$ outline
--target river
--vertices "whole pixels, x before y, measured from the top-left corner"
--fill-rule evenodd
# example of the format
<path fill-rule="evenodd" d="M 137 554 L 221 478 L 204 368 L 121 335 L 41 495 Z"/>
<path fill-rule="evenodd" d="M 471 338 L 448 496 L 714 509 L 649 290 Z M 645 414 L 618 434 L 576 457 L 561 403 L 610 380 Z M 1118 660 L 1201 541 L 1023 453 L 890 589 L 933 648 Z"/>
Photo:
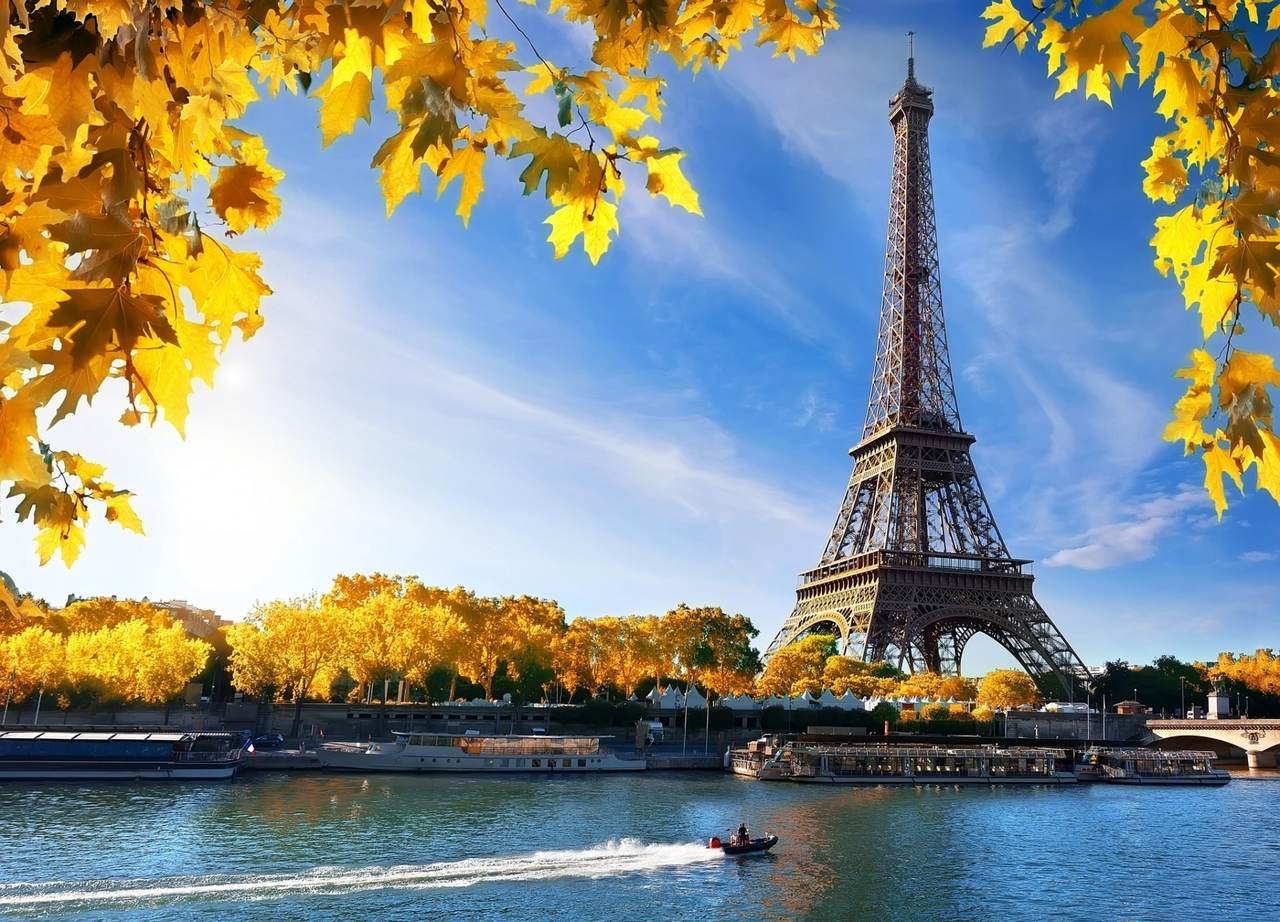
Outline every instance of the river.
<path fill-rule="evenodd" d="M 227 783 L 10 783 L 0 786 L 0 917 L 114 920 L 268 918 L 275 920 L 474 917 L 545 921 L 650 919 L 972 919 L 1269 917 L 1280 885 L 1280 779 L 1236 780 L 1224 788 L 1132 788 L 1098 785 L 1033 788 L 871 788 L 762 783 L 718 772 L 542 777 L 252 774 Z M 743 820 L 782 839 L 770 855 L 728 860 L 705 849 L 705 839 Z"/>

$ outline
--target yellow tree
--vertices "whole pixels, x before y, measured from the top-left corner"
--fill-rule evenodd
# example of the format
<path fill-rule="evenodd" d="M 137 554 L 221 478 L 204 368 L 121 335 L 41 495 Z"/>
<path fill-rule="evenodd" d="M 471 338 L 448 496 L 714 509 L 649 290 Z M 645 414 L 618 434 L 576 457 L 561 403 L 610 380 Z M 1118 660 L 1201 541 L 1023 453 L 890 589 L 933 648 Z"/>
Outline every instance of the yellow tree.
<path fill-rule="evenodd" d="M 1227 653 L 1222 653 L 1215 664 L 1208 671 L 1211 676 L 1220 676 L 1237 681 L 1252 689 L 1271 694 L 1280 694 L 1280 659 L 1269 649 L 1259 649 L 1252 655 L 1241 655 L 1237 656 Z"/>
<path fill-rule="evenodd" d="M 386 705 L 387 685 L 402 669 L 402 646 L 399 639 L 410 629 L 418 604 L 390 590 L 384 589 L 367 597 L 353 608 L 345 609 L 337 606 L 337 631 L 342 638 L 341 663 L 354 680 L 379 695 L 383 711 Z"/>
<path fill-rule="evenodd" d="M 671 675 L 674 670 L 676 639 L 665 627 L 663 618 L 655 615 L 646 615 L 638 617 L 637 628 L 640 635 L 640 644 L 646 660 L 646 671 L 654 677 L 655 687 L 661 686 L 662 677 Z"/>
<path fill-rule="evenodd" d="M 1191 351 L 1191 364 L 1176 374 L 1189 382 L 1163 435 L 1203 458 L 1205 485 L 1220 518 L 1227 506 L 1224 477 L 1243 490 L 1245 474 L 1253 468 L 1256 486 L 1280 501 L 1280 443 L 1269 394 L 1280 384 L 1272 338 L 1261 327 L 1280 325 L 1280 125 L 1274 115 L 1280 4 L 1255 0 L 1118 0 L 1102 3 L 996 0 L 982 14 L 990 22 L 983 45 L 1033 46 L 1043 52 L 1060 96 L 1084 86 L 1085 95 L 1110 105 L 1112 92 L 1136 72 L 1138 86 L 1151 86 L 1155 113 L 1166 121 L 1142 164 L 1144 194 L 1170 208 L 1156 220 L 1152 244 L 1157 271 L 1178 283 L 1186 309 L 1197 308 L 1201 339 Z M 1247 343 L 1265 351 L 1245 351 Z"/>
<path fill-rule="evenodd" d="M 250 618 L 230 625 L 225 631 L 229 649 L 229 663 L 235 688 L 247 697 L 264 699 L 277 688 L 279 672 L 275 651 L 260 624 Z"/>
<path fill-rule="evenodd" d="M 69 635 L 66 646 L 68 679 L 74 684 L 96 686 L 125 702 L 168 705 L 204 667 L 212 648 L 208 643 L 188 636 L 178 623 L 158 628 L 140 618 L 89 632 L 81 632 Z"/>
<path fill-rule="evenodd" d="M 830 655 L 823 665 L 821 684 L 831 689 L 834 694 L 841 695 L 848 691 L 861 698 L 878 697 L 887 697 L 894 694 L 899 680 L 880 674 L 888 671 L 884 663 L 868 663 L 856 658 L 840 655 Z"/>
<path fill-rule="evenodd" d="M 607 660 L 602 647 L 602 635 L 597 620 L 579 617 L 570 622 L 555 651 L 554 667 L 559 680 L 569 691 L 571 696 L 579 689 L 585 689 L 594 695 L 607 681 Z"/>
<path fill-rule="evenodd" d="M 499 622 L 505 627 L 506 639 L 503 655 L 508 675 L 515 681 L 535 688 L 545 686 L 554 675 L 553 656 L 559 640 L 566 630 L 564 610 L 556 602 L 529 596 L 501 598 L 497 604 Z M 521 694 L 517 685 L 517 697 Z"/>
<path fill-rule="evenodd" d="M 977 703 L 990 709 L 1009 709 L 1040 702 L 1040 693 L 1032 678 L 1023 671 L 1015 669 L 996 669 L 986 674 L 978 684 Z"/>
<path fill-rule="evenodd" d="M 96 597 L 75 601 L 54 613 L 50 619 L 59 624 L 65 633 L 89 632 L 105 627 L 111 627 L 132 620 L 140 620 L 157 627 L 165 627 L 175 620 L 165 611 L 148 602 L 135 600 L 104 597 Z"/>
<path fill-rule="evenodd" d="M 976 700 L 978 688 L 977 682 L 972 679 L 957 675 L 942 677 L 936 686 L 937 697 L 947 699 L 954 699 L 958 701 L 972 701 Z"/>
<path fill-rule="evenodd" d="M 464 625 L 466 641 L 459 649 L 456 670 L 458 674 L 481 685 L 487 699 L 491 699 L 493 682 L 499 667 L 507 657 L 511 646 L 508 626 L 504 623 L 498 599 L 481 597 L 467 593 L 459 599 L 456 610 Z"/>
<path fill-rule="evenodd" d="M 6 718 L 10 701 L 21 701 L 35 692 L 57 684 L 63 676 L 65 667 L 65 650 L 63 638 L 44 627 L 32 625 L 7 637 L 0 637 L 0 693 L 4 700 L 4 710 Z"/>
<path fill-rule="evenodd" d="M 462 645 L 466 640 L 463 621 L 449 602 L 428 605 L 411 600 L 412 610 L 402 632 L 396 639 L 394 657 L 402 666 L 405 679 L 415 685 L 426 686 L 431 673 L 436 667 L 455 663 Z"/>
<path fill-rule="evenodd" d="M 607 649 L 608 667 L 611 682 L 617 686 L 624 697 L 628 697 L 650 670 L 655 657 L 652 647 L 652 638 L 640 617 L 629 616 L 614 619 L 613 637 Z"/>
<path fill-rule="evenodd" d="M 940 689 L 942 678 L 939 674 L 926 671 L 912 674 L 899 682 L 895 691 L 896 696 L 911 698 L 933 698 L 940 697 Z"/>
<path fill-rule="evenodd" d="M 297 736 L 301 725 L 303 701 L 309 695 L 322 695 L 327 692 L 332 673 L 342 660 L 342 623 L 339 609 L 331 603 L 324 603 L 314 596 L 275 601 L 256 607 L 248 620 L 261 628 L 276 688 L 291 693 L 294 705 L 294 713 L 290 736 Z"/>
<path fill-rule="evenodd" d="M 393 116 L 394 128 L 372 158 L 389 213 L 421 186 L 424 169 L 438 193 L 457 187 L 457 212 L 465 226 L 487 183 L 497 178 L 545 200 L 552 252 L 560 258 L 577 240 L 594 263 L 616 235 L 624 181 L 700 215 L 699 199 L 682 171 L 683 152 L 663 145 L 655 135 L 669 97 L 665 72 L 721 65 L 750 35 L 777 54 L 814 53 L 836 23 L 828 0 L 685 0 L 671 5 L 602 7 L 594 0 L 568 0 L 541 11 L 496 0 L 501 16 L 490 20 L 488 0 L 375 0 L 334 6 L 329 0 L 215 0 L 177 5 L 157 0 L 28 0 L 14 5 L 0 37 L 0 99 L 4 128 L 0 160 L 6 180 L 0 203 L 0 270 L 5 274 L 0 329 L 0 484 L 18 498 L 17 516 L 34 524 L 39 558 L 75 561 L 92 512 L 140 533 L 128 493 L 105 479 L 105 468 L 60 445 L 48 430 L 105 390 L 104 409 L 128 426 L 166 421 L 182 433 L 196 381 L 211 386 L 224 349 L 261 328 L 261 299 L 269 293 L 258 254 L 229 246 L 228 238 L 272 224 L 281 212 L 278 171 L 261 140 L 239 124 L 262 94 L 310 92 L 319 103 L 320 140 L 326 146 L 371 119 L 375 85 Z M 554 64 L 535 47 L 521 21 L 548 17 L 591 34 L 591 47 Z M 211 212 L 222 233 L 211 234 L 198 216 Z"/>
<path fill-rule="evenodd" d="M 814 634 L 781 648 L 771 655 L 757 683 L 757 691 L 763 695 L 786 695 L 821 692 L 823 683 L 824 667 L 830 655 L 833 639 L 828 635 Z"/>

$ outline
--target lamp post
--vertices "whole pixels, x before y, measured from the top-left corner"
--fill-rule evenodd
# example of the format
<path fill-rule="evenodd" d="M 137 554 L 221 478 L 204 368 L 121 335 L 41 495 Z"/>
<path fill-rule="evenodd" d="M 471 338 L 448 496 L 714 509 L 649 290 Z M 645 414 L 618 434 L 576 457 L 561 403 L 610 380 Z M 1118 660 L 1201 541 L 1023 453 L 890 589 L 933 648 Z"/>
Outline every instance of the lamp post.
<path fill-rule="evenodd" d="M 1186 719 L 1185 696 L 1185 685 L 1186 679 L 1184 675 L 1179 677 L 1180 684 L 1181 706 L 1179 717 L 1183 719 Z"/>

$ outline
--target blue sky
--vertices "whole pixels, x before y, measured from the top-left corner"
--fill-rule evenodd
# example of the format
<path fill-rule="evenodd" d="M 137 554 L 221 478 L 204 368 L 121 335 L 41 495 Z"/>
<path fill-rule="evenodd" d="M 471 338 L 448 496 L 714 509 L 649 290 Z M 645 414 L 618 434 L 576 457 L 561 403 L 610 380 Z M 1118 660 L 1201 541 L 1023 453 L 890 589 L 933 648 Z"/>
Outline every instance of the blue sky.
<path fill-rule="evenodd" d="M 273 296 L 260 335 L 227 353 L 216 390 L 196 393 L 185 443 L 169 430 L 123 431 L 106 408 L 58 427 L 139 496 L 147 538 L 97 524 L 75 569 L 37 566 L 27 530 L 0 528 L 0 560 L 21 586 L 59 602 L 68 593 L 184 598 L 239 618 L 258 600 L 324 588 L 334 573 L 383 569 L 491 594 L 527 592 L 559 599 L 571 616 L 663 611 L 677 603 L 716 604 L 750 615 L 766 644 L 791 607 L 796 573 L 817 561 L 849 473 L 848 449 L 861 430 L 875 341 L 892 141 L 885 112 L 904 75 L 903 32 L 917 30 L 917 74 L 936 91 L 931 137 L 945 304 L 962 418 L 978 439 L 973 456 L 1011 551 L 1036 560 L 1036 595 L 1088 663 L 1166 653 L 1199 658 L 1276 643 L 1280 513 L 1268 496 L 1236 497 L 1222 525 L 1200 487 L 1201 465 L 1158 437 L 1180 387 L 1172 378 L 1199 334 L 1176 289 L 1153 271 L 1148 243 L 1156 210 L 1141 195 L 1139 167 L 1156 128 L 1148 89 L 1119 93 L 1114 111 L 1073 97 L 1055 101 L 1040 58 L 982 50 L 978 10 L 917 2 L 845 8 L 842 27 L 817 59 L 787 63 L 748 50 L 721 72 L 673 76 L 662 139 L 689 152 L 684 168 L 702 196 L 704 219 L 666 208 L 630 183 L 619 241 L 595 269 L 579 251 L 556 263 L 544 238 L 545 200 L 520 197 L 515 163 L 486 168 L 487 189 L 464 231 L 448 199 L 412 198 L 388 221 L 369 158 L 390 129 L 387 117 L 320 152 L 315 101 L 287 98 L 258 104 L 245 126 L 264 135 L 283 180 L 284 218 L 266 235 L 247 239 L 262 251 Z M 565 27 L 535 33 L 547 56 L 570 66 L 584 59 L 584 37 Z M 966 656 L 966 673 L 1010 661 L 994 644 L 975 639 Z"/>

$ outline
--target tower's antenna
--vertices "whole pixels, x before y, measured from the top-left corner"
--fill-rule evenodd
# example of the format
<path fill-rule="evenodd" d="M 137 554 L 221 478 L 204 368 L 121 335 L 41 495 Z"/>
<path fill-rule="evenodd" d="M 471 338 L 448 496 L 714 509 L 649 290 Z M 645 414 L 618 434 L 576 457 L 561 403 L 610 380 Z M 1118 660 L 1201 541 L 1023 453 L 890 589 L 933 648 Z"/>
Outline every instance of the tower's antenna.
<path fill-rule="evenodd" d="M 914 31 L 909 31 L 906 33 L 908 41 L 908 62 L 907 77 L 908 81 L 914 81 Z"/>

